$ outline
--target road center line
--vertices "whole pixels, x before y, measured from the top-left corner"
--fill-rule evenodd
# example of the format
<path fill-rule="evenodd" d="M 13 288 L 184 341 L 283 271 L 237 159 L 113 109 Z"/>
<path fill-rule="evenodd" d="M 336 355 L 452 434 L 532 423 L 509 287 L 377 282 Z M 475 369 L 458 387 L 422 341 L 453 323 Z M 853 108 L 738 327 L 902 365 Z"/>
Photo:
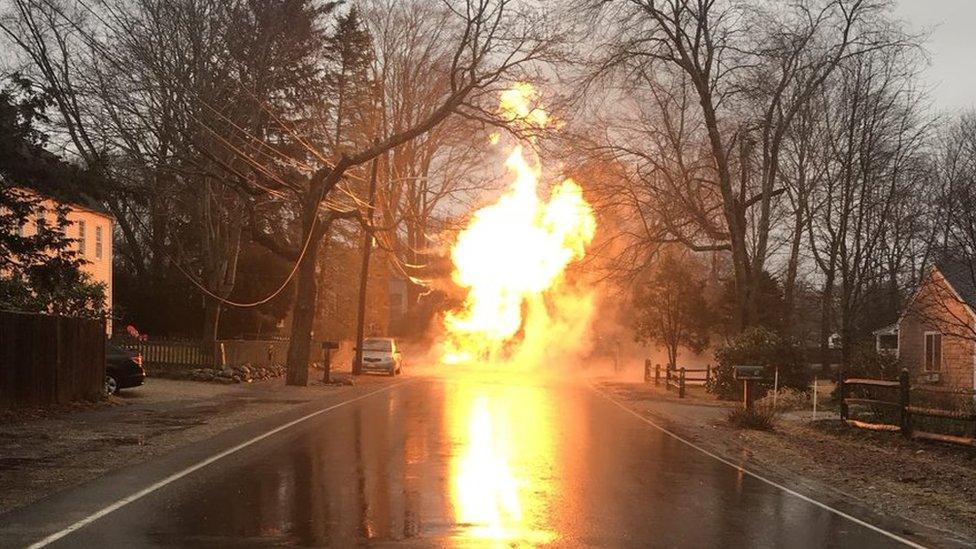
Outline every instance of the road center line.
<path fill-rule="evenodd" d="M 608 395 L 591 384 L 590 388 L 599 395 L 608 400 L 623 410 L 645 423 L 700 452 L 733 468 L 740 472 L 781 490 L 793 496 L 844 518 L 907 546 L 919 549 L 926 549 L 922 545 L 864 521 L 842 511 L 791 489 L 716 454 L 681 436 L 651 420 L 628 407 L 618 400 Z"/>
<path fill-rule="evenodd" d="M 153 484 L 131 495 L 117 501 L 59 531 L 48 536 L 28 546 L 31 549 L 44 547 L 151 493 L 202 468 L 239 451 L 253 444 L 305 421 L 312 418 L 326 413 L 346 405 L 415 381 L 412 379 L 396 383 L 316 411 L 286 423 L 196 463 Z"/>

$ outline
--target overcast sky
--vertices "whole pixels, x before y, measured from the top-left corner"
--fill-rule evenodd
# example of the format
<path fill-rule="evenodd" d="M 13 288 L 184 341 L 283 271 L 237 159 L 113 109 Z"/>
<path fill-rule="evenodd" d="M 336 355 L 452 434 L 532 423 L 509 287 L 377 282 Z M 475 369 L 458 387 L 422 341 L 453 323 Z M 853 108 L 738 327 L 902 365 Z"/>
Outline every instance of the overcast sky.
<path fill-rule="evenodd" d="M 926 81 L 930 87 L 933 106 L 938 110 L 950 110 L 976 108 L 976 0 L 899 0 L 898 16 L 906 21 L 916 30 L 928 29 L 932 31 L 926 46 L 931 62 L 925 73 Z"/>

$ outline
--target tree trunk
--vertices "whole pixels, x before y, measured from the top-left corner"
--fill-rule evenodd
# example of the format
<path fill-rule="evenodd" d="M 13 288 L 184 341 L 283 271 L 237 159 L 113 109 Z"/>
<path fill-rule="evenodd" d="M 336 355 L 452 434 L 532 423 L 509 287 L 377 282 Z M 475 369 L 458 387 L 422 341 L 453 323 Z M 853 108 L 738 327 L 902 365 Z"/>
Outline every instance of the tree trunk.
<path fill-rule="evenodd" d="M 314 181 L 304 197 L 303 210 L 303 237 L 309 240 L 300 261 L 297 274 L 295 303 L 293 309 L 293 319 L 287 356 L 286 381 L 288 385 L 306 386 L 308 381 L 308 370 L 317 294 L 316 264 L 322 237 L 327 233 L 332 218 L 318 219 L 319 199 L 323 193 L 321 181 Z"/>
<path fill-rule="evenodd" d="M 358 303 L 357 332 L 355 346 L 355 357 L 353 363 L 353 375 L 359 375 L 362 370 L 362 350 L 365 328 L 365 315 L 369 270 L 372 247 L 373 232 L 372 227 L 375 201 L 377 177 L 377 158 L 373 159 L 368 194 L 369 204 L 368 202 L 369 211 L 363 229 L 362 263 L 360 277 L 360 283 Z"/>
<path fill-rule="evenodd" d="M 819 339 L 820 345 L 821 365 L 822 371 L 828 371 L 830 364 L 830 353 L 829 344 L 831 317 L 831 304 L 833 295 L 834 275 L 832 272 L 827 272 L 823 288 L 821 306 L 820 330 Z"/>
<path fill-rule="evenodd" d="M 785 320 L 786 330 L 791 334 L 795 333 L 795 313 L 796 291 L 796 282 L 798 271 L 799 255 L 803 233 L 804 220 L 802 210 L 797 206 L 794 219 L 794 231 L 791 242 L 790 253 L 788 261 L 786 277 L 784 282 Z"/>
<path fill-rule="evenodd" d="M 293 310 L 293 318 L 287 358 L 286 384 L 291 385 L 306 386 L 308 381 L 308 369 L 311 350 L 312 329 L 314 320 L 317 289 L 316 276 L 316 263 L 321 235 L 315 230 L 299 268 L 297 278 L 296 298 Z"/>
<path fill-rule="evenodd" d="M 209 344 L 213 344 L 218 340 L 220 318 L 222 311 L 222 304 L 217 300 L 208 298 L 205 302 L 204 309 L 204 325 L 203 327 L 204 341 Z"/>

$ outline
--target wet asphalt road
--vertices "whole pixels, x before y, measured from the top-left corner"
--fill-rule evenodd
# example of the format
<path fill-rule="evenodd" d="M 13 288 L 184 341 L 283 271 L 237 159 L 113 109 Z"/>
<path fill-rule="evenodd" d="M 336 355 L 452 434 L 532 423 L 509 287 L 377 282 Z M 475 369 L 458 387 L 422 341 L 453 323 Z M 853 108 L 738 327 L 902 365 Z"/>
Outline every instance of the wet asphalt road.
<path fill-rule="evenodd" d="M 204 546 L 211 547 L 286 545 L 347 547 L 357 545 L 496 547 L 551 545 L 574 547 L 883 547 L 900 545 L 895 540 L 749 476 L 648 425 L 588 387 L 541 382 L 512 383 L 513 376 L 469 375 L 448 379 L 418 378 L 304 421 L 170 483 L 55 541 L 54 546 L 73 547 Z M 159 479 L 132 480 L 131 493 Z"/>

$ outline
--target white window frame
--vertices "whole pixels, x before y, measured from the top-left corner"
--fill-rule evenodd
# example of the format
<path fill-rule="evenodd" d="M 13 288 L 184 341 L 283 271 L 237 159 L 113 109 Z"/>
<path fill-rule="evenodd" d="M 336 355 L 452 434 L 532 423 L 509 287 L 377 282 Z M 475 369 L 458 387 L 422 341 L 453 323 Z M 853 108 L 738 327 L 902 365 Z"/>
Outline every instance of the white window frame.
<path fill-rule="evenodd" d="M 80 257 L 84 258 L 86 255 L 86 220 L 78 220 L 78 249 Z"/>
<path fill-rule="evenodd" d="M 96 259 L 102 259 L 103 253 L 103 233 L 101 225 L 95 225 L 95 253 Z"/>
<path fill-rule="evenodd" d="M 937 331 L 925 331 L 923 337 L 923 371 L 928 372 L 939 372 L 943 371 L 944 363 L 944 334 Z M 928 346 L 929 336 L 934 336 L 939 335 L 939 344 L 938 349 L 939 353 L 939 362 L 936 368 L 930 368 L 929 365 Z"/>

